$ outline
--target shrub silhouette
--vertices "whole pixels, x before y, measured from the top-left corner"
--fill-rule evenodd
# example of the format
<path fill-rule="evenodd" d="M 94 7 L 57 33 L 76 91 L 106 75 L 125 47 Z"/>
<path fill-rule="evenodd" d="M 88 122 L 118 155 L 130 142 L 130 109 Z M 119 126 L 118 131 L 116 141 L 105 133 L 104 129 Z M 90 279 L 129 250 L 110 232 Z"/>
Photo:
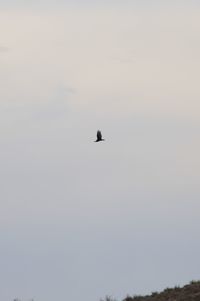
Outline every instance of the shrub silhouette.
<path fill-rule="evenodd" d="M 123 301 L 200 301 L 200 281 L 196 281 L 192 280 L 189 284 L 182 287 L 176 286 L 173 288 L 167 288 L 161 292 L 154 292 L 153 291 L 151 295 L 142 296 L 133 295 L 132 297 L 128 295 L 125 299 L 121 300 Z M 116 301 L 116 300 L 108 296 L 106 296 L 104 300 L 99 300 L 102 301 Z"/>

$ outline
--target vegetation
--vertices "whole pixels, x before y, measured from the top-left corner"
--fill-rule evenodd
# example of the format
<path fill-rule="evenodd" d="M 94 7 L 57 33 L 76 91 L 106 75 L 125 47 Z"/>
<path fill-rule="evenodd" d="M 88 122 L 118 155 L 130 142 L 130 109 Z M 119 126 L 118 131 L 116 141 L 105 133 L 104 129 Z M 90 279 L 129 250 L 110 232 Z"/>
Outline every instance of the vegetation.
<path fill-rule="evenodd" d="M 177 286 L 173 288 L 167 288 L 163 291 L 159 293 L 157 292 L 152 292 L 151 295 L 141 296 L 136 296 L 138 295 L 132 296 L 128 296 L 122 301 L 200 301 L 200 281 L 191 281 L 190 284 L 186 285 L 182 287 Z M 115 301 L 115 300 L 107 296 L 104 301 Z"/>

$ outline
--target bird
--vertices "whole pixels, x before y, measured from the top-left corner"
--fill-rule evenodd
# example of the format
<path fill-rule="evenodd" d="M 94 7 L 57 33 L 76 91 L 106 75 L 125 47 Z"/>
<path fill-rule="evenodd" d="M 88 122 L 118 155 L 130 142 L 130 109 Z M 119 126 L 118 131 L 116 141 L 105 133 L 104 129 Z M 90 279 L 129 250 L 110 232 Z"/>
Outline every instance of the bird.
<path fill-rule="evenodd" d="M 93 142 L 98 142 L 106 140 L 102 138 L 102 135 L 100 130 L 98 130 L 97 133 L 97 137 L 96 141 Z"/>

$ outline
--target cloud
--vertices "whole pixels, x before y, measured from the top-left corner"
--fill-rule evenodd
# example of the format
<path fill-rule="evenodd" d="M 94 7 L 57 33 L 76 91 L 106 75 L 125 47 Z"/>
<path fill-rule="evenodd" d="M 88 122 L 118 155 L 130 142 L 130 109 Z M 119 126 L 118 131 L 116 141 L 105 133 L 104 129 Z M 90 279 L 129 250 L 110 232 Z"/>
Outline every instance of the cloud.
<path fill-rule="evenodd" d="M 9 50 L 9 48 L 5 46 L 1 45 L 0 46 L 0 52 L 3 53 L 10 51 Z"/>
<path fill-rule="evenodd" d="M 40 124 L 40 126 L 44 125 L 49 126 L 49 122 L 59 122 L 67 117 L 71 111 L 73 106 L 73 94 L 76 93 L 74 89 L 60 85 L 55 87 L 51 87 L 51 90 L 47 92 L 45 87 L 45 91 L 40 92 L 37 99 L 34 101 L 30 101 L 37 97 L 37 93 L 30 96 L 27 92 L 26 95 L 22 94 L 22 90 L 15 93 L 15 96 L 22 100 L 16 101 L 13 99 L 7 101 L 2 101 L 0 105 L 1 109 L 1 123 L 5 125 L 10 123 L 10 122 L 19 124 L 18 125 L 26 123 L 26 127 L 34 123 Z M 29 101 L 25 100 L 29 97 Z M 43 97 L 40 95 L 43 94 Z"/>
<path fill-rule="evenodd" d="M 184 6 L 178 9 L 170 4 L 167 9 L 150 8 L 129 9 L 116 7 L 72 7 L 48 11 L 14 10 L 0 13 L 0 27 L 4 28 L 2 42 L 13 50 L 9 54 L 1 56 L 0 80 L 1 184 L 1 234 L 5 251 L 1 257 L 2 265 L 1 273 L 7 276 L 0 294 L 2 300 L 12 300 L 17 287 L 20 295 L 24 290 L 24 284 L 28 278 L 30 292 L 36 295 L 37 300 L 47 300 L 64 299 L 77 300 L 83 297 L 88 300 L 97 300 L 111 289 L 120 299 L 133 290 L 147 290 L 156 289 L 170 281 L 183 281 L 183 277 L 188 277 L 188 268 L 183 271 L 176 266 L 183 244 L 198 251 L 195 256 L 186 255 L 184 262 L 189 261 L 191 278 L 195 274 L 199 253 L 199 244 L 196 239 L 199 226 L 199 151 L 200 147 L 199 136 L 200 127 L 199 116 L 199 60 L 200 44 L 198 39 L 200 23 L 198 11 Z M 98 127 L 107 141 L 99 145 L 93 143 Z M 153 279 L 145 270 L 152 271 L 152 261 L 157 268 Z M 123 271 L 123 275 L 113 272 L 113 266 Z M 24 257 L 26 257 L 29 269 L 24 269 Z M 175 255 L 168 257 L 169 245 Z M 39 274 L 47 283 L 38 280 Z M 160 268 L 167 270 L 164 276 Z M 53 267 L 48 262 L 54 262 Z M 24 277 L 14 277 L 20 274 Z M 77 289 L 77 276 L 79 285 Z"/>

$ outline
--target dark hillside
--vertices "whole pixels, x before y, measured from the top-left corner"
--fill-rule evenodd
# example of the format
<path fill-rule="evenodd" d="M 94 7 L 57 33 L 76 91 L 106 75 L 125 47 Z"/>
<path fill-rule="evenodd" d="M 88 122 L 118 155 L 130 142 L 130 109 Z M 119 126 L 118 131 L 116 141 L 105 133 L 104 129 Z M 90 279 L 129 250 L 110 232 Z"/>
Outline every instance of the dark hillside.
<path fill-rule="evenodd" d="M 154 291 L 151 295 L 143 296 L 136 296 L 130 297 L 132 296 L 128 296 L 122 301 L 200 301 L 200 281 L 192 281 L 191 283 L 182 287 L 167 288 L 163 291 L 159 293 L 155 292 Z"/>

